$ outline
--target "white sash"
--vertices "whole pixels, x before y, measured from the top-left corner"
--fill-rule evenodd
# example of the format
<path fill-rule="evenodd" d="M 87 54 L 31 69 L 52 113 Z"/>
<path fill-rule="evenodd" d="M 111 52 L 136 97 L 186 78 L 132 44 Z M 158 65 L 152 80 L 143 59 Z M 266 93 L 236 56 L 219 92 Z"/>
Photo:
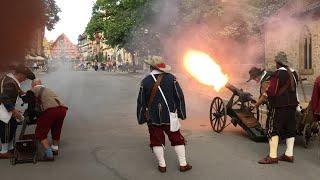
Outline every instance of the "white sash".
<path fill-rule="evenodd" d="M 179 130 L 181 126 L 181 125 L 178 118 L 177 112 L 171 112 L 166 98 L 159 84 L 158 88 L 165 102 L 168 109 L 170 120 L 170 130 L 171 132 L 175 132 Z M 156 83 L 156 81 L 157 81 L 154 75 L 152 73 L 151 75 Z"/>

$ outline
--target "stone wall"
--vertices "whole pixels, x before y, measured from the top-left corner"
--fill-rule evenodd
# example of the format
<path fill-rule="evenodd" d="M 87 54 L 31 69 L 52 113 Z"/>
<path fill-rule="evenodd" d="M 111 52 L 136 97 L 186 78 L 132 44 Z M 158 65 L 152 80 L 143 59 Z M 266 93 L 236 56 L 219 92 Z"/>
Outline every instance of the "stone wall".
<path fill-rule="evenodd" d="M 291 22 L 290 23 L 286 22 L 275 24 L 267 25 L 265 33 L 265 53 L 266 67 L 269 69 L 275 67 L 274 58 L 279 51 L 283 51 L 287 53 L 289 61 L 292 63 L 292 67 L 298 71 L 302 77 L 306 77 L 311 84 L 319 74 L 320 76 L 320 41 L 319 37 L 320 33 L 320 20 L 313 20 L 315 19 L 307 21 Z M 306 32 L 310 33 L 312 41 L 312 70 L 304 70 L 304 48 L 305 34 Z"/>

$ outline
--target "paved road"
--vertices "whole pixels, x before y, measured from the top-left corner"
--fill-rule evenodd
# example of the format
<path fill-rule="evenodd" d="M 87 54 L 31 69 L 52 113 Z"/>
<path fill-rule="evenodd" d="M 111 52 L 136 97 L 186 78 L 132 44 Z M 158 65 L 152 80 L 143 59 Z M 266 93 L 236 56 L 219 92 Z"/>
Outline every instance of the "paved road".
<path fill-rule="evenodd" d="M 0 160 L 0 178 L 5 179 L 23 180 L 28 179 L 38 180 L 43 179 L 47 180 L 88 179 L 97 180 L 128 179 L 145 180 L 169 179 L 186 180 L 191 179 L 207 180 L 218 179 L 237 179 L 253 180 L 260 179 L 267 180 L 284 179 L 299 180 L 303 179 L 314 180 L 319 179 L 320 175 L 320 154 L 319 144 L 314 145 L 311 149 L 304 149 L 299 139 L 295 150 L 296 158 L 296 164 L 280 163 L 279 165 L 263 166 L 256 163 L 261 157 L 265 156 L 268 150 L 268 145 L 255 143 L 247 139 L 242 130 L 238 128 L 229 127 L 221 134 L 213 133 L 209 125 L 208 114 L 208 109 L 211 99 L 198 93 L 186 82 L 182 83 L 186 92 L 189 119 L 183 123 L 183 133 L 188 141 L 187 151 L 189 162 L 194 166 L 193 170 L 184 174 L 178 172 L 176 156 L 172 148 L 167 145 L 166 156 L 168 168 L 166 174 L 160 174 L 156 168 L 156 162 L 148 146 L 148 135 L 146 127 L 137 125 L 135 114 L 136 98 L 140 75 L 112 74 L 98 72 L 59 72 L 43 76 L 44 82 L 59 93 L 70 107 L 63 131 L 61 147 L 61 155 L 52 163 L 39 162 L 37 165 L 29 164 L 18 165 L 14 167 L 9 165 L 9 160 Z M 284 152 L 284 145 L 280 145 L 280 152 Z"/>

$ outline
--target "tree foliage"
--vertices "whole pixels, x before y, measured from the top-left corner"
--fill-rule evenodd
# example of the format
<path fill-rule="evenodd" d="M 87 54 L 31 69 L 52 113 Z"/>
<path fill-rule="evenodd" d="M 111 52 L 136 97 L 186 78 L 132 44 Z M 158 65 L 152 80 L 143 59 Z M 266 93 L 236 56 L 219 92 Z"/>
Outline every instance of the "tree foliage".
<path fill-rule="evenodd" d="M 145 42 L 149 42 L 157 37 L 157 34 L 152 32 L 148 27 L 148 21 L 153 20 L 149 17 L 153 17 L 154 12 L 151 7 L 151 0 L 97 0 L 93 8 L 92 18 L 88 24 L 86 31 L 91 39 L 94 39 L 96 33 L 103 33 L 105 42 L 112 47 L 124 48 L 128 51 L 132 53 L 139 51 L 143 51 L 146 45 Z"/>
<path fill-rule="evenodd" d="M 60 19 L 58 13 L 62 11 L 60 9 L 57 5 L 55 1 L 56 0 L 44 0 L 45 8 L 46 25 L 46 26 L 49 31 L 53 30 L 55 25 Z"/>

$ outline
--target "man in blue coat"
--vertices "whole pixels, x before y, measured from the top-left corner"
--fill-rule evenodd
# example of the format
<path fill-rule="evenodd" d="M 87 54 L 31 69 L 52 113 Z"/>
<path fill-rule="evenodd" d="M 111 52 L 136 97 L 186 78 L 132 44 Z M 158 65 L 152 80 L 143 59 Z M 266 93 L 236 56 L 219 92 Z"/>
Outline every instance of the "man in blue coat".
<path fill-rule="evenodd" d="M 166 134 L 174 147 L 177 154 L 180 165 L 180 171 L 184 172 L 192 169 L 192 166 L 186 162 L 185 149 L 185 141 L 179 129 L 176 131 L 172 131 L 173 121 L 169 114 L 176 112 L 179 119 L 186 120 L 186 112 L 184 96 L 181 88 L 174 75 L 167 73 L 171 70 L 170 66 L 165 64 L 161 57 L 155 56 L 144 62 L 150 66 L 151 73 L 142 80 L 137 102 L 137 113 L 138 123 L 143 124 L 147 123 L 150 136 L 150 145 L 159 163 L 158 170 L 161 172 L 166 172 L 166 165 L 164 157 L 165 134 Z"/>

